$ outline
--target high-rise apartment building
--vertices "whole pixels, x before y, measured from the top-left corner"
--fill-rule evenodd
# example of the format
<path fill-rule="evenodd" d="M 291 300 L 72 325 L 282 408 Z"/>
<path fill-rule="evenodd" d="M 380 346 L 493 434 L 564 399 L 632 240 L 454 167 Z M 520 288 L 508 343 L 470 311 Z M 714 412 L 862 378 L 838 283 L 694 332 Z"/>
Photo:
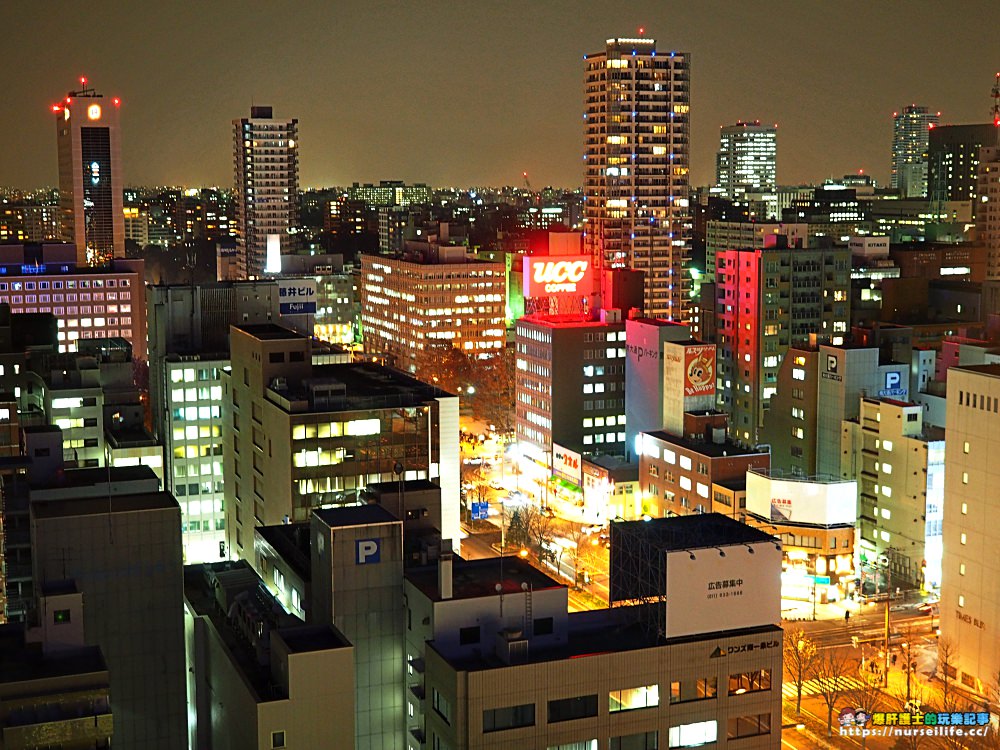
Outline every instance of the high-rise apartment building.
<path fill-rule="evenodd" d="M 1000 599 L 997 589 L 1000 578 L 1000 557 L 996 553 L 1000 540 L 1000 525 L 996 521 L 1000 508 L 995 460 L 1000 444 L 1000 365 L 953 366 L 948 373 L 945 461 L 945 503 L 943 525 L 944 557 L 941 593 L 941 637 L 955 645 L 957 677 L 964 687 L 986 695 L 995 688 L 997 675 L 1000 671 L 1000 655 L 993 630 L 1000 614 Z"/>
<path fill-rule="evenodd" d="M 972 209 L 974 218 L 979 210 L 978 187 L 978 169 L 981 149 L 985 146 L 997 145 L 998 128 L 991 123 L 937 126 L 930 130 L 928 166 L 928 196 L 933 204 L 951 201 L 972 201 Z"/>
<path fill-rule="evenodd" d="M 991 280 L 1000 279 L 1000 142 L 995 146 L 984 147 L 980 152 L 977 191 L 979 202 L 976 214 L 977 239 L 986 245 L 987 250 L 986 265 L 986 277 Z"/>
<path fill-rule="evenodd" d="M 280 255 L 295 251 L 299 225 L 298 178 L 298 144 L 297 119 L 275 119 L 270 106 L 252 106 L 249 118 L 233 120 L 233 147 L 235 176 L 234 201 L 240 271 L 243 278 L 255 278 L 267 273 L 280 272 Z"/>
<path fill-rule="evenodd" d="M 913 104 L 905 107 L 900 111 L 893 114 L 892 162 L 891 166 L 890 187 L 899 191 L 903 198 L 918 198 L 927 196 L 928 184 L 928 155 L 930 131 L 938 126 L 940 112 L 931 112 L 928 107 Z"/>
<path fill-rule="evenodd" d="M 690 283 L 685 274 L 690 251 L 689 170 L 690 57 L 687 53 L 659 50 L 653 38 L 609 38 L 603 51 L 585 56 L 585 246 L 597 265 L 607 268 L 628 268 L 644 272 L 644 314 L 686 322 Z"/>
<path fill-rule="evenodd" d="M 109 100 L 88 85 L 86 78 L 80 78 L 81 90 L 69 92 L 62 102 L 51 106 L 56 125 L 59 168 L 60 226 L 62 240 L 76 244 L 77 265 L 100 265 L 114 258 L 125 258 L 125 244 L 123 205 L 123 184 L 119 124 L 120 100 L 117 96 Z"/>
<path fill-rule="evenodd" d="M 850 317 L 850 251 L 846 248 L 790 246 L 786 236 L 776 235 L 766 239 L 764 247 L 725 250 L 717 256 L 716 338 L 718 345 L 717 390 L 720 408 L 730 413 L 729 432 L 730 438 L 744 445 L 756 445 L 770 398 L 777 390 L 778 371 L 788 347 L 807 343 L 812 335 L 838 342 L 846 336 Z"/>
<path fill-rule="evenodd" d="M 746 193 L 773 190 L 776 185 L 776 148 L 777 126 L 762 125 L 759 120 L 752 122 L 739 121 L 735 125 L 721 126 L 720 146 L 716 159 L 716 184 L 728 198 L 738 198 Z"/>

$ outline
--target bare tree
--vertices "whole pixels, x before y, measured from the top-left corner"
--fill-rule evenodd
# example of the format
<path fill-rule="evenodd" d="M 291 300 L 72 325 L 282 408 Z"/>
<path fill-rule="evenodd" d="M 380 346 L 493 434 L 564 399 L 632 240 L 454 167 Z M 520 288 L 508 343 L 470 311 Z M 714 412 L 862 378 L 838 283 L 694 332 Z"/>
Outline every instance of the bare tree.
<path fill-rule="evenodd" d="M 877 711 L 885 711 L 888 704 L 887 697 L 880 688 L 880 682 L 874 674 L 864 668 L 863 662 L 859 660 L 853 669 L 857 672 L 857 678 L 844 693 L 845 700 L 851 708 L 864 710 L 870 716 Z M 862 735 L 861 741 L 862 749 L 866 747 L 866 737 Z"/>
<path fill-rule="evenodd" d="M 941 638 L 938 643 L 938 653 L 937 668 L 942 680 L 942 696 L 939 710 L 943 712 L 963 712 L 972 706 L 956 687 L 954 681 L 957 675 L 957 664 L 959 656 L 957 645 L 948 638 Z M 967 750 L 973 747 L 979 748 L 981 737 L 969 738 L 949 734 L 936 737 L 935 745 L 946 750 Z"/>
<path fill-rule="evenodd" d="M 827 708 L 828 737 L 832 737 L 832 725 L 833 715 L 842 697 L 851 687 L 849 676 L 851 670 L 849 657 L 836 649 L 830 648 L 819 652 L 814 660 L 810 672 L 818 690 L 818 694 Z"/>
<path fill-rule="evenodd" d="M 801 628 L 785 630 L 783 649 L 785 667 L 796 687 L 796 715 L 801 715 L 802 684 L 810 673 L 818 653 L 816 645 Z"/>
<path fill-rule="evenodd" d="M 921 710 L 927 703 L 928 693 L 923 683 L 919 683 L 911 687 L 911 693 L 909 701 L 904 692 L 898 689 L 889 692 L 885 697 L 885 703 L 884 710 L 913 713 L 913 706 L 919 706 Z M 921 750 L 930 746 L 932 738 L 916 733 L 902 735 L 897 738 L 893 746 L 894 750 Z"/>

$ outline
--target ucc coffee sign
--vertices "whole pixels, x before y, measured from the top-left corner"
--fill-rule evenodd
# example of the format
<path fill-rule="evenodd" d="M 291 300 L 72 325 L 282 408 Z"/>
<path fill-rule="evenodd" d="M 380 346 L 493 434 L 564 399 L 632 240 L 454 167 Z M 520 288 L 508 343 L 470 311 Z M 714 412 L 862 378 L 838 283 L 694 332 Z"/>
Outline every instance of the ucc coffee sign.
<path fill-rule="evenodd" d="M 593 292 L 590 256 L 567 256 L 525 257 L 523 263 L 524 297 L 564 296 L 585 295 Z"/>

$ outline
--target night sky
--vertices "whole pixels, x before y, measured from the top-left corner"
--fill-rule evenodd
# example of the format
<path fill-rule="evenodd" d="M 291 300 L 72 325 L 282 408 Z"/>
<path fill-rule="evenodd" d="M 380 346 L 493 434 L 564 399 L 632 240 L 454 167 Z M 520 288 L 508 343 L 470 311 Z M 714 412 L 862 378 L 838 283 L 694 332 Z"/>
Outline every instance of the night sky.
<path fill-rule="evenodd" d="M 55 133 L 49 109 L 84 73 L 103 94 L 122 96 L 124 177 L 129 184 L 231 185 L 231 119 L 247 115 L 251 102 L 273 105 L 276 116 L 299 117 L 301 181 L 304 188 L 392 178 L 446 185 L 520 184 L 525 169 L 533 185 L 579 186 L 582 181 L 582 54 L 601 50 L 607 37 L 636 35 L 641 24 L 662 50 L 677 49 L 692 53 L 692 185 L 712 181 L 719 126 L 743 118 L 779 123 L 778 180 L 787 185 L 863 170 L 887 181 L 893 110 L 913 101 L 942 111 L 942 123 L 986 122 L 991 102 L 989 94 L 1000 60 L 996 30 L 1000 15 L 995 0 L 949 2 L 679 2 L 660 0 L 645 2 L 479 2 L 356 2 L 344 0 L 245 2 L 10 1 L 3 9 L 4 104 L 0 110 L 0 185 L 30 188 L 56 183 Z"/>

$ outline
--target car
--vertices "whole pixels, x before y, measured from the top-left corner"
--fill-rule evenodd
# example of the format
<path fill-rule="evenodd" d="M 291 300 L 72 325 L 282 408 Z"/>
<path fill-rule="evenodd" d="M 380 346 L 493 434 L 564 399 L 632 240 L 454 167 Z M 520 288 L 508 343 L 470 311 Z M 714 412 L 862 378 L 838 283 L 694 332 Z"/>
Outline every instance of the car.
<path fill-rule="evenodd" d="M 481 457 L 473 457 L 464 459 L 464 463 L 467 465 L 478 465 L 482 464 L 483 460 Z"/>
<path fill-rule="evenodd" d="M 939 601 L 932 601 L 923 603 L 916 607 L 917 611 L 926 614 L 932 614 L 937 615 L 939 612 Z"/>

